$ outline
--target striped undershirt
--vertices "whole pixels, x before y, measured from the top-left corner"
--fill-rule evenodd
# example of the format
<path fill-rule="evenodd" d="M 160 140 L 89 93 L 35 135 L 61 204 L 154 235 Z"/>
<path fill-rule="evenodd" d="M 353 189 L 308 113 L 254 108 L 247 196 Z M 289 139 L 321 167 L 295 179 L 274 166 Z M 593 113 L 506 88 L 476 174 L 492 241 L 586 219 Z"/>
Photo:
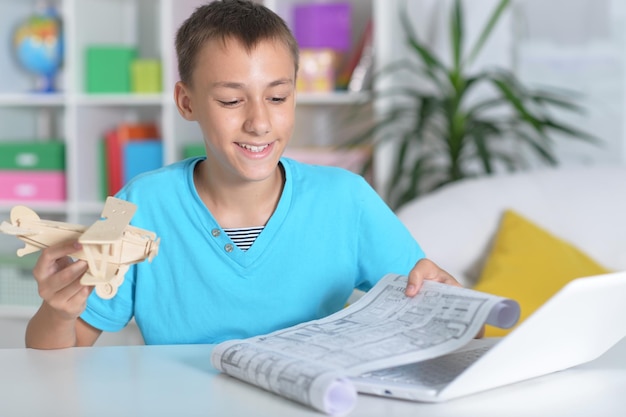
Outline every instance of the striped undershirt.
<path fill-rule="evenodd" d="M 264 228 L 264 225 L 259 227 L 241 228 L 228 228 L 224 229 L 225 232 L 236 245 L 243 251 L 245 251 L 249 249 Z"/>

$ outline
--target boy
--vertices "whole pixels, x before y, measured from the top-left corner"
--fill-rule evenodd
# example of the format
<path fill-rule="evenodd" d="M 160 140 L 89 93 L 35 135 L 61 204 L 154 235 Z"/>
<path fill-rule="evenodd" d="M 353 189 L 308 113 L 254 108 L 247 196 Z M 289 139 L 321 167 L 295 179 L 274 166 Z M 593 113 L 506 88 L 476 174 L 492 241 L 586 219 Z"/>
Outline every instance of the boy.
<path fill-rule="evenodd" d="M 282 19 L 263 6 L 245 0 L 215 1 L 197 9 L 177 32 L 176 43 L 181 81 L 175 85 L 175 100 L 182 117 L 200 124 L 208 156 L 184 160 L 134 179 L 117 196 L 138 205 L 132 224 L 155 232 L 161 237 L 160 252 L 153 262 L 132 265 L 113 300 L 102 300 L 78 282 L 87 267 L 84 261 L 71 262 L 69 256 L 80 247 L 75 241 L 43 250 L 33 272 L 44 302 L 29 323 L 26 333 L 26 346 L 45 349 L 93 345 L 102 331 L 119 331 L 134 317 L 147 344 L 210 343 L 262 334 L 301 322 L 326 316 L 342 308 L 354 288 L 368 290 L 387 272 L 410 274 L 406 295 L 413 296 L 425 278 L 459 285 L 450 275 L 425 258 L 420 247 L 397 218 L 362 178 L 339 168 L 308 166 L 280 157 L 293 132 L 296 99 L 295 84 L 298 62 L 298 45 Z"/>

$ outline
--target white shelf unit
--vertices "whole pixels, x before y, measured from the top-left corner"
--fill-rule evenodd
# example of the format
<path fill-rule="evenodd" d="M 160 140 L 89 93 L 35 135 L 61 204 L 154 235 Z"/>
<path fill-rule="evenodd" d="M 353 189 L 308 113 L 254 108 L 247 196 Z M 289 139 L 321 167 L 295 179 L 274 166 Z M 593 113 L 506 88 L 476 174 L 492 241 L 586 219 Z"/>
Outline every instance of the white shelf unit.
<path fill-rule="evenodd" d="M 173 44 L 176 29 L 203 0 L 49 0 L 62 17 L 65 43 L 64 64 L 57 78 L 58 94 L 32 93 L 36 77 L 21 70 L 16 60 L 12 58 L 11 40 L 16 24 L 37 10 L 40 0 L 0 0 L 0 54 L 0 140 L 47 140 L 60 137 L 65 143 L 65 154 L 67 201 L 60 203 L 36 202 L 27 204 L 37 211 L 50 214 L 69 222 L 82 223 L 93 221 L 99 214 L 102 207 L 102 194 L 100 190 L 100 143 L 106 131 L 122 122 L 154 121 L 159 126 L 164 146 L 164 165 L 181 159 L 183 147 L 188 144 L 200 144 L 202 139 L 199 127 L 180 118 L 173 101 L 173 87 L 178 78 Z M 94 44 L 113 44 L 137 47 L 139 58 L 157 58 L 162 62 L 163 92 L 158 94 L 86 94 L 85 89 L 85 47 Z M 325 146 L 337 143 L 348 131 L 341 132 L 341 114 L 354 103 L 366 99 L 366 94 L 334 93 L 314 94 L 299 93 L 293 146 Z M 374 5 L 382 0 L 352 0 L 353 46 L 357 42 L 368 20 L 374 16 Z M 294 4 L 309 2 L 314 0 L 266 0 L 265 4 L 277 12 L 291 25 L 291 9 Z M 13 205 L 20 202 L 0 201 L 0 217 L 5 218 Z"/>

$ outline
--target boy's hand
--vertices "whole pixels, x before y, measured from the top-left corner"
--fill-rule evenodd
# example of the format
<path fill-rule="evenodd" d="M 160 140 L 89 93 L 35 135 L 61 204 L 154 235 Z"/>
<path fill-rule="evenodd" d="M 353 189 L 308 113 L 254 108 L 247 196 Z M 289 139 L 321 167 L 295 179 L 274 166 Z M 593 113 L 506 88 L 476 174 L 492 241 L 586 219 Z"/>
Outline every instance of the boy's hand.
<path fill-rule="evenodd" d="M 424 258 L 417 262 L 417 263 L 409 273 L 407 286 L 405 292 L 406 295 L 411 297 L 416 295 L 420 288 L 424 280 L 431 280 L 455 286 L 461 286 L 459 282 L 447 272 L 437 266 L 435 263 L 428 259 Z"/>
<path fill-rule="evenodd" d="M 70 255 L 80 250 L 81 246 L 77 241 L 70 241 L 51 246 L 42 250 L 39 258 L 33 270 L 33 274 L 38 284 L 38 293 L 44 301 L 61 319 L 68 320 L 76 319 L 86 308 L 86 301 L 93 288 L 81 285 L 80 278 L 88 269 L 87 262 L 83 261 L 72 262 Z"/>
<path fill-rule="evenodd" d="M 447 284 L 461 287 L 461 284 L 457 280 L 444 270 L 438 267 L 435 263 L 428 259 L 424 258 L 419 261 L 409 273 L 407 286 L 405 292 L 406 295 L 411 297 L 416 295 L 424 280 L 431 280 Z M 484 325 L 475 337 L 478 338 L 482 338 L 485 330 Z"/>

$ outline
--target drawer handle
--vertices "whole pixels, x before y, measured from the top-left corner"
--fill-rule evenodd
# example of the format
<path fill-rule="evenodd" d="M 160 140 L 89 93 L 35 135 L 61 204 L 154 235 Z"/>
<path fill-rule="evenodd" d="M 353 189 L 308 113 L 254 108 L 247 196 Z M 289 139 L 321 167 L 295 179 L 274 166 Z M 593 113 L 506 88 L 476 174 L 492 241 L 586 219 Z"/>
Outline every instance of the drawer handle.
<path fill-rule="evenodd" d="M 32 167 L 37 165 L 39 161 L 39 158 L 37 154 L 30 152 L 26 152 L 24 153 L 19 153 L 16 157 L 16 165 L 23 167 Z"/>
<path fill-rule="evenodd" d="M 20 184 L 16 184 L 15 188 L 14 189 L 14 194 L 17 196 L 25 198 L 26 197 L 32 197 L 36 195 L 37 193 L 37 188 L 34 184 L 26 183 L 22 183 Z"/>

